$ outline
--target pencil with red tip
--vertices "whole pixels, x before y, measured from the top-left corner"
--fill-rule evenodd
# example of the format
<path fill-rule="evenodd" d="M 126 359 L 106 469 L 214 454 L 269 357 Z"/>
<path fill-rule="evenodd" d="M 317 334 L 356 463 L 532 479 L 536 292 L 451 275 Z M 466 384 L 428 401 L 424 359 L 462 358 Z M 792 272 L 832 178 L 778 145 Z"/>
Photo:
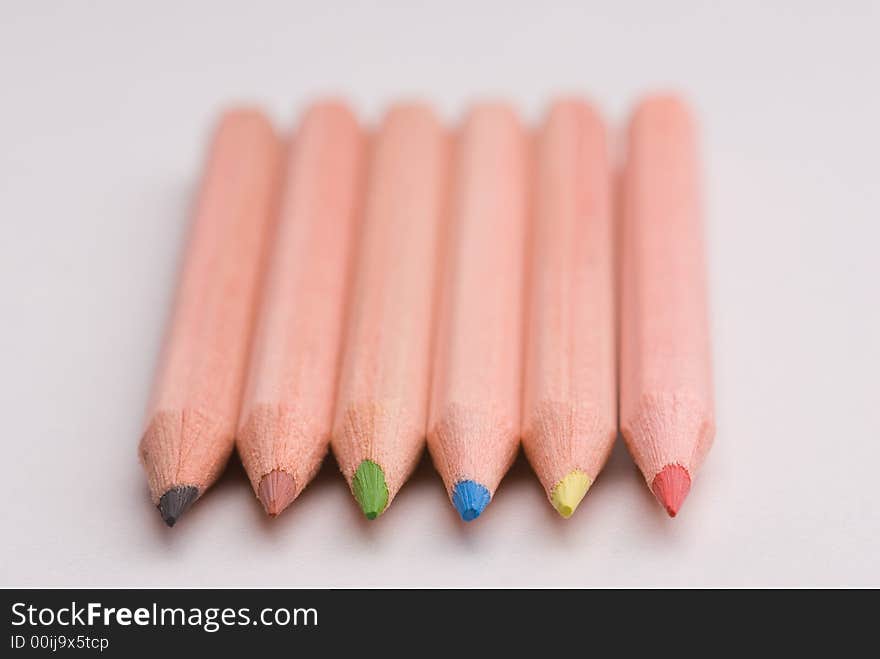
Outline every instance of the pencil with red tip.
<path fill-rule="evenodd" d="M 522 385 L 524 251 L 527 214 L 528 163 L 526 134 L 514 112 L 505 105 L 483 104 L 471 110 L 458 137 L 448 239 L 435 355 L 428 443 L 433 461 L 462 520 L 471 521 L 482 513 L 518 452 L 520 436 Z"/>
<path fill-rule="evenodd" d="M 346 300 L 349 283 L 365 140 L 357 121 L 346 105 L 328 100 L 309 107 L 301 121 L 288 160 L 286 180 L 252 352 L 249 380 L 241 412 L 237 448 L 257 497 L 270 517 L 279 514 L 296 498 L 316 473 L 328 447 L 332 425 Z"/>
<path fill-rule="evenodd" d="M 424 449 L 439 242 L 446 183 L 449 136 L 429 107 L 409 103 L 391 108 L 376 135 L 367 178 L 367 191 L 346 330 L 332 441 L 333 452 L 360 508 L 369 520 L 383 514 L 415 467 Z"/>
<path fill-rule="evenodd" d="M 146 471 L 151 496 L 165 522 L 171 527 L 220 475 L 232 451 L 264 261 L 264 252 L 272 225 L 280 159 L 280 142 L 269 120 L 257 110 L 238 109 L 225 112 L 217 126 L 206 163 L 174 306 L 138 452 Z"/>
<path fill-rule="evenodd" d="M 623 194 L 624 212 L 621 251 L 621 401 L 620 424 L 625 441 L 652 492 L 671 517 L 677 515 L 714 438 L 714 412 L 702 219 L 700 204 L 696 125 L 689 110 L 681 100 L 672 96 L 653 96 L 639 103 L 630 122 Z"/>
<path fill-rule="evenodd" d="M 604 124 L 594 108 L 578 100 L 563 100 L 553 104 L 538 136 L 534 224 L 531 235 L 531 274 L 526 351 L 523 448 L 556 511 L 565 518 L 571 516 L 605 464 L 617 435 L 617 416 L 613 257 L 609 168 Z"/>

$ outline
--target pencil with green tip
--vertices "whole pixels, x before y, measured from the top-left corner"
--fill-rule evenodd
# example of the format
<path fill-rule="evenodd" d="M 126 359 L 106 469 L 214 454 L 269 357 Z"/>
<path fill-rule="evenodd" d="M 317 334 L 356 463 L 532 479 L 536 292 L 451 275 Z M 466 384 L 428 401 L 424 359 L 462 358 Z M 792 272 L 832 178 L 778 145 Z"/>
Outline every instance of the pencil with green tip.
<path fill-rule="evenodd" d="M 376 137 L 367 178 L 367 195 L 355 265 L 332 440 L 332 449 L 358 503 L 366 517 L 373 520 L 385 510 L 416 465 L 424 449 L 439 238 L 446 183 L 448 139 L 443 126 L 428 108 L 418 105 L 400 105 L 390 109 Z"/>
<path fill-rule="evenodd" d="M 526 353 L 523 440 L 524 451 L 555 509 L 565 518 L 571 516 L 604 465 L 617 435 L 613 282 L 613 252 L 609 170 L 605 132 L 601 118 L 592 107 L 578 100 L 561 100 L 552 105 L 538 136 L 534 226 L 532 233 Z"/>

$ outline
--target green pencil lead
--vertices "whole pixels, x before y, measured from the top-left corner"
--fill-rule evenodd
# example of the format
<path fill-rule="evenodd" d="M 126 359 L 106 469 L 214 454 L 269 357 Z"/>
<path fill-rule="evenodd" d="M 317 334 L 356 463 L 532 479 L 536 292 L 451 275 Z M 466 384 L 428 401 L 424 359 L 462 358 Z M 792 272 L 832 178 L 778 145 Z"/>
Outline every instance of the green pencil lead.
<path fill-rule="evenodd" d="M 352 481 L 352 491 L 363 512 L 368 519 L 374 519 L 382 513 L 387 505 L 389 495 L 382 468 L 372 460 L 364 460 L 359 464 Z"/>

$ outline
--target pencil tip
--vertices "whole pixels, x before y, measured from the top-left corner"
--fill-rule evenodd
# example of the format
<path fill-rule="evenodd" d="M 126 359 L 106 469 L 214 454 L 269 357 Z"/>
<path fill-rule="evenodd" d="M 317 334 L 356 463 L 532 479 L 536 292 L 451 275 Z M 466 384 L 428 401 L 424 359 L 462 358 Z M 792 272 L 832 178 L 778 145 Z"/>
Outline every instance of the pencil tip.
<path fill-rule="evenodd" d="M 388 503 L 389 493 L 382 468 L 376 463 L 370 460 L 364 460 L 359 465 L 352 480 L 352 492 L 367 519 L 373 520 L 383 512 Z"/>
<path fill-rule="evenodd" d="M 560 480 L 551 493 L 551 503 L 563 518 L 569 518 L 574 512 L 592 484 L 591 479 L 583 472 L 579 470 L 573 470 Z"/>
<path fill-rule="evenodd" d="M 274 517 L 278 515 L 292 503 L 296 494 L 296 487 L 294 477 L 285 471 L 273 470 L 262 477 L 258 489 L 258 497 L 266 512 L 269 516 Z"/>
<path fill-rule="evenodd" d="M 169 527 L 173 527 L 180 517 L 192 504 L 199 496 L 199 491 L 197 487 L 193 486 L 175 486 L 168 490 L 161 496 L 158 504 L 158 508 L 163 520 Z"/>
<path fill-rule="evenodd" d="M 675 517 L 689 492 L 691 481 L 688 471 L 682 466 L 675 464 L 668 464 L 654 477 L 651 488 L 656 498 L 663 505 L 670 517 Z"/>
<path fill-rule="evenodd" d="M 483 485 L 471 480 L 465 480 L 457 483 L 453 489 L 452 500 L 454 506 L 464 521 L 469 522 L 479 517 L 491 500 L 491 496 L 487 488 Z"/>

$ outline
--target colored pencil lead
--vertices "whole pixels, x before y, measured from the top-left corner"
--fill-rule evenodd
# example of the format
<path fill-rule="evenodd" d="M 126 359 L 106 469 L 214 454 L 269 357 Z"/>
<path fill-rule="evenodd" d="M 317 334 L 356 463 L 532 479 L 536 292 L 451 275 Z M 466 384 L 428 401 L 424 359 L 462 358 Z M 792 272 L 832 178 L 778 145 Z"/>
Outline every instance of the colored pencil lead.
<path fill-rule="evenodd" d="M 352 482 L 352 492 L 367 518 L 373 520 L 381 514 L 387 505 L 389 494 L 383 470 L 379 465 L 370 460 L 365 460 L 360 463 L 354 475 Z"/>
<path fill-rule="evenodd" d="M 675 517 L 689 492 L 691 480 L 687 470 L 681 466 L 676 464 L 667 465 L 654 477 L 651 488 L 658 501 L 663 505 L 670 517 Z"/>
<path fill-rule="evenodd" d="M 488 489 L 483 485 L 471 480 L 465 480 L 456 484 L 453 491 L 452 500 L 453 504 L 464 522 L 469 522 L 479 517 L 491 500 L 491 496 Z"/>
<path fill-rule="evenodd" d="M 296 482 L 292 475 L 280 470 L 274 470 L 264 475 L 259 484 L 259 499 L 268 515 L 274 518 L 291 504 L 296 495 Z"/>
<path fill-rule="evenodd" d="M 552 491 L 551 498 L 552 504 L 563 518 L 568 518 L 572 515 L 591 486 L 592 482 L 588 475 L 579 470 L 573 470 L 558 482 Z"/>
<path fill-rule="evenodd" d="M 199 497 L 199 489 L 193 486 L 175 486 L 164 493 L 159 499 L 158 508 L 163 520 L 169 527 L 173 527 L 181 516 Z"/>

